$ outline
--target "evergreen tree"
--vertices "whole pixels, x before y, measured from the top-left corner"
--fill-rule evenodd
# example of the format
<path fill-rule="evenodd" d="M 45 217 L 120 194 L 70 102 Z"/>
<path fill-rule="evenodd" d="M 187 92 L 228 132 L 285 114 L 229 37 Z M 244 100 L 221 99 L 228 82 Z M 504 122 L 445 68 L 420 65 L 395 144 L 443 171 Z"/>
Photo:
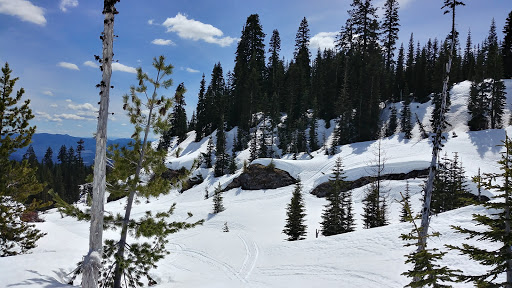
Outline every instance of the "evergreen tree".
<path fill-rule="evenodd" d="M 233 107 L 228 122 L 228 126 L 238 126 L 242 130 L 247 131 L 251 124 L 252 114 L 257 112 L 261 104 L 263 96 L 263 83 L 265 68 L 265 57 L 264 40 L 265 34 L 260 23 L 259 15 L 253 14 L 247 18 L 246 23 L 243 28 L 241 36 L 237 46 L 235 64 L 233 74 Z"/>
<path fill-rule="evenodd" d="M 385 137 L 389 137 L 393 135 L 394 135 L 395 132 L 397 127 L 397 111 L 395 106 L 392 106 L 391 109 L 390 118 L 386 128 L 385 135 Z"/>
<path fill-rule="evenodd" d="M 403 42 L 400 47 L 397 59 L 397 63 L 396 63 L 394 79 L 395 81 L 393 102 L 402 101 L 403 101 L 405 97 L 403 96 L 407 96 L 409 95 L 404 95 L 405 81 L 404 61 L 405 61 L 404 55 L 404 51 Z"/>
<path fill-rule="evenodd" d="M 195 142 L 199 142 L 205 136 L 206 118 L 206 101 L 205 97 L 206 87 L 205 75 L 203 73 L 202 78 L 202 79 L 200 83 L 200 89 L 198 95 L 198 99 L 196 111 L 197 113 L 197 121 L 195 129 L 196 131 L 196 135 Z"/>
<path fill-rule="evenodd" d="M 511 222 L 512 217 L 511 213 L 512 209 L 512 188 L 511 184 L 512 174 L 512 144 L 507 135 L 503 145 L 505 150 L 502 154 L 501 159 L 497 162 L 501 170 L 497 173 L 485 174 L 484 178 L 490 181 L 483 181 L 482 186 L 486 189 L 497 191 L 494 197 L 495 201 L 484 202 L 483 206 L 488 209 L 488 213 L 482 214 L 474 214 L 473 219 L 478 226 L 486 227 L 477 231 L 459 226 L 452 226 L 455 231 L 466 235 L 468 239 L 473 239 L 493 243 L 492 248 L 480 245 L 477 246 L 465 243 L 459 246 L 448 246 L 449 248 L 454 249 L 468 256 L 473 260 L 489 268 L 485 273 L 478 275 L 464 275 L 460 278 L 468 282 L 472 282 L 478 287 L 512 287 L 512 248 L 510 243 L 512 243 Z M 495 279 L 503 274 L 507 275 L 504 281 Z M 494 181 L 499 178 L 502 181 Z"/>
<path fill-rule="evenodd" d="M 401 113 L 401 118 L 400 120 L 401 124 L 400 128 L 400 132 L 404 133 L 404 138 L 407 139 L 411 139 L 412 137 L 412 129 L 411 116 L 410 105 L 408 101 L 409 100 L 407 100 L 403 102 L 403 107 Z"/>
<path fill-rule="evenodd" d="M 286 216 L 287 214 L 286 222 L 285 226 L 282 232 L 288 236 L 287 240 L 290 241 L 302 240 L 307 233 L 306 228 L 308 227 L 304 224 L 306 213 L 305 205 L 302 193 L 302 186 L 299 179 L 299 182 L 295 186 L 290 203 L 287 205 L 287 209 Z"/>
<path fill-rule="evenodd" d="M 470 193 L 465 182 L 464 170 L 456 152 L 453 159 L 448 159 L 446 155 L 439 163 L 434 181 L 431 208 L 433 214 L 441 213 L 447 211 L 462 207 L 466 205 L 468 199 L 467 198 Z"/>
<path fill-rule="evenodd" d="M 215 189 L 213 199 L 213 213 L 216 214 L 224 211 L 225 209 L 224 205 L 223 207 L 223 202 L 222 189 L 220 183 L 219 183 L 217 187 Z"/>
<path fill-rule="evenodd" d="M 182 142 L 186 139 L 188 127 L 187 126 L 187 117 L 185 109 L 185 95 L 186 89 L 183 82 L 177 86 L 174 98 L 172 116 L 170 122 L 170 127 L 168 130 L 163 132 L 158 148 L 167 151 L 170 145 L 170 141 L 172 137 L 177 137 L 178 143 Z"/>
<path fill-rule="evenodd" d="M 498 42 L 495 23 L 493 19 L 487 40 L 487 55 L 485 67 L 486 71 L 486 78 L 491 78 L 489 85 L 490 95 L 489 103 L 490 129 L 498 129 L 502 127 L 502 120 L 506 99 L 505 85 L 501 79 L 503 75 L 502 57 Z"/>
<path fill-rule="evenodd" d="M 21 88 L 17 91 L 15 96 L 10 96 L 14 91 L 14 87 L 19 78 L 11 78 L 12 71 L 9 67 L 7 61 L 1 70 L 2 74 L 0 78 L 0 91 L 1 95 L 0 102 L 0 130 L 2 137 L 0 137 L 0 167 L 8 167 L 6 166 L 10 155 L 17 149 L 25 147 L 30 143 L 32 135 L 35 133 L 36 126 L 29 126 L 29 121 L 34 118 L 32 111 L 29 107 L 30 103 L 30 99 L 25 100 L 23 103 L 19 103 L 22 99 L 25 90 Z M 4 174 L 4 170 L 0 168 L 0 174 Z"/>
<path fill-rule="evenodd" d="M 218 125 L 216 137 L 216 147 L 215 151 L 216 159 L 214 173 L 215 177 L 219 177 L 226 174 L 228 170 L 229 162 L 229 156 L 226 151 L 226 137 L 224 129 L 224 122 L 222 116 L 221 121 L 222 123 Z"/>
<path fill-rule="evenodd" d="M 322 215 L 322 235 L 327 236 L 353 231 L 353 212 L 351 208 L 351 203 L 352 201 L 351 196 L 347 190 L 342 162 L 342 157 L 337 157 L 330 181 L 330 189 L 326 199 L 329 203 L 326 205 Z"/>
<path fill-rule="evenodd" d="M 469 29 L 466 44 L 463 57 L 461 69 L 462 73 L 462 79 L 464 80 L 468 80 L 473 79 L 473 78 L 475 71 L 475 56 L 474 56 L 472 40 L 471 36 L 471 32 Z"/>
<path fill-rule="evenodd" d="M 512 78 L 512 10 L 508 15 L 505 25 L 503 29 L 504 38 L 502 43 L 503 69 L 503 74 L 505 78 Z"/>
<path fill-rule="evenodd" d="M 388 224 L 387 213 L 387 205 L 385 192 L 382 186 L 382 176 L 385 169 L 386 158 L 381 146 L 381 141 L 379 140 L 373 153 L 376 158 L 370 164 L 373 181 L 368 186 L 366 190 L 366 194 L 363 200 L 363 214 L 364 228 L 368 229 L 376 227 L 384 226 Z"/>
<path fill-rule="evenodd" d="M 158 95 L 158 88 L 168 89 L 173 83 L 169 77 L 174 66 L 165 64 L 165 56 L 160 56 L 157 60 L 156 56 L 153 61 L 153 66 L 157 71 L 157 78 L 151 79 L 141 68 L 137 69 L 138 86 L 130 87 L 130 95 L 123 95 L 123 108 L 127 113 L 131 122 L 135 127 L 135 133 L 131 136 L 133 140 L 128 147 L 122 147 L 121 149 L 111 148 L 112 158 L 115 165 L 113 171 L 109 174 L 111 191 L 128 191 L 127 204 L 124 217 L 118 217 L 122 219 L 120 240 L 115 245 L 115 257 L 116 261 L 113 273 L 113 286 L 117 288 L 121 286 L 122 276 L 128 274 L 130 278 L 131 272 L 125 262 L 130 253 L 138 254 L 126 242 L 128 231 L 131 221 L 131 210 L 136 194 L 146 197 L 155 196 L 169 191 L 170 185 L 169 181 L 160 177 L 156 177 L 146 183 L 140 180 L 140 171 L 151 171 L 157 175 L 166 170 L 164 159 L 167 151 L 156 151 L 151 148 L 151 143 L 147 141 L 151 128 L 156 133 L 167 129 L 168 118 L 167 113 L 172 107 L 172 103 L 170 99 Z M 141 113 L 143 104 L 149 111 L 148 116 Z M 148 233 L 143 236 L 155 237 L 157 232 Z M 141 93 L 148 101 L 143 103 L 139 97 Z M 152 84 L 153 91 L 148 93 L 148 83 Z M 125 251 L 128 246 L 129 253 L 125 256 Z M 153 251 L 158 254 L 165 251 Z M 161 243 L 166 243 L 162 240 L 157 240 Z M 136 255 L 142 258 L 143 255 Z"/>
<path fill-rule="evenodd" d="M 51 170 L 53 167 L 53 151 L 51 147 L 48 147 L 43 158 L 42 163 L 42 164 L 48 166 Z"/>
<path fill-rule="evenodd" d="M 36 246 L 36 241 L 45 235 L 30 224 L 25 223 L 20 219 L 26 209 L 24 205 L 30 197 L 42 191 L 43 187 L 36 179 L 36 171 L 29 164 L 30 157 L 34 161 L 32 154 L 25 160 L 20 163 L 9 160 L 11 153 L 20 148 L 26 147 L 30 142 L 36 127 L 29 125 L 29 120 L 33 118 L 32 110 L 29 108 L 30 100 L 26 100 L 19 105 L 24 92 L 23 88 L 17 91 L 15 96 L 11 96 L 18 78 L 11 78 L 12 71 L 7 63 L 2 69 L 2 75 L 0 79 L 0 184 L 0 257 L 9 256 L 24 253 Z M 34 209 L 35 204 L 28 208 Z"/>
<path fill-rule="evenodd" d="M 475 74 L 472 80 L 470 91 L 470 96 L 468 100 L 468 110 L 471 115 L 471 118 L 468 122 L 469 129 L 472 131 L 476 131 L 483 130 L 488 128 L 489 101 L 487 96 L 490 92 L 490 86 L 488 81 L 484 81 L 484 68 L 485 54 L 483 50 L 478 48 L 475 66 Z"/>
<path fill-rule="evenodd" d="M 213 166 L 213 156 L 214 146 L 212 137 L 210 136 L 208 141 L 207 144 L 207 152 L 205 153 L 201 153 L 203 160 L 206 166 L 206 168 L 212 168 Z"/>
<path fill-rule="evenodd" d="M 385 72 L 384 76 L 387 81 L 384 81 L 385 89 L 385 99 L 390 99 L 397 98 L 392 96 L 393 91 L 393 87 L 391 85 L 393 76 L 394 68 L 393 70 L 394 62 L 394 53 L 396 42 L 398 39 L 399 25 L 400 27 L 398 13 L 399 5 L 397 0 L 386 0 L 384 7 L 384 13 L 383 20 L 381 24 L 382 30 L 381 34 L 382 38 Z"/>
<path fill-rule="evenodd" d="M 411 220 L 412 216 L 412 211 L 410 203 L 410 186 L 408 181 L 407 179 L 405 189 L 401 203 L 402 205 L 402 209 L 400 215 L 400 222 L 407 222 Z"/>

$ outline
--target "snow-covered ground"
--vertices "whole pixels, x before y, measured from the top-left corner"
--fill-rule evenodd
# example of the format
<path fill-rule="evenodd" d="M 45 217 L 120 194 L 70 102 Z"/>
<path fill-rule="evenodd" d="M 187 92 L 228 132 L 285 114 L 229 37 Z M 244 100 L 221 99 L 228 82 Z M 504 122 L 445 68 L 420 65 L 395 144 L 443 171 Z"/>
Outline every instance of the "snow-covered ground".
<path fill-rule="evenodd" d="M 321 149 L 298 161 L 285 157 L 273 160 L 276 167 L 285 170 L 302 181 L 307 213 L 307 238 L 302 241 L 288 242 L 282 231 L 285 221 L 285 209 L 291 197 L 293 186 L 270 190 L 245 191 L 235 188 L 224 193 L 225 211 L 212 216 L 212 199 L 204 200 L 204 192 L 207 188 L 211 194 L 219 182 L 224 188 L 237 174 L 214 178 L 210 170 L 200 169 L 194 173 L 203 173 L 206 181 L 181 194 L 175 191 L 147 203 L 143 201 L 135 206 L 132 215 L 140 218 L 146 210 L 165 211 L 176 201 L 177 208 L 172 220 L 181 221 L 206 220 L 203 226 L 171 235 L 167 248 L 171 253 L 158 263 L 158 268 L 150 272 L 160 287 L 402 287 L 410 281 L 400 274 L 410 268 L 403 257 L 413 249 L 404 247 L 399 235 L 411 230 L 410 224 L 399 222 L 400 205 L 396 202 L 405 186 L 405 181 L 385 181 L 390 203 L 390 225 L 372 229 L 362 229 L 362 202 L 365 186 L 352 191 L 357 224 L 355 232 L 327 237 L 315 237 L 315 230 L 320 228 L 320 219 L 326 200 L 317 198 L 309 193 L 314 187 L 328 179 L 337 157 L 342 156 L 347 178 L 351 180 L 369 174 L 378 142 L 371 141 L 342 146 L 337 156 L 326 156 Z M 0 258 L 0 287 L 68 287 L 66 274 L 72 271 L 88 249 L 89 224 L 77 221 L 52 210 L 42 216 L 46 221 L 35 225 L 47 234 L 30 254 Z M 476 186 L 468 180 L 481 168 L 481 172 L 497 172 L 502 147 L 497 147 L 505 137 L 505 133 L 511 134 L 512 128 L 473 132 L 469 132 L 466 125 L 468 118 L 466 106 L 470 82 L 461 82 L 452 89 L 452 104 L 448 119 L 451 124 L 443 152 L 452 157 L 452 152 L 457 152 L 463 164 L 470 188 L 476 191 Z M 400 135 L 382 139 L 380 143 L 386 159 L 386 173 L 399 173 L 428 167 L 431 156 L 431 145 L 428 140 L 421 140 L 416 126 L 413 139 L 407 141 Z M 487 213 L 481 206 L 468 206 L 433 217 L 431 227 L 442 234 L 440 238 L 430 240 L 429 247 L 444 249 L 444 244 L 459 244 L 464 241 L 463 235 L 456 234 L 450 229 L 450 225 L 472 226 L 471 217 L 472 213 Z M 189 138 L 178 146 L 173 145 L 168 157 L 168 166 L 172 168 L 191 167 L 194 160 L 206 150 L 207 138 L 198 143 L 193 142 L 194 133 L 190 133 Z M 441 263 L 468 273 L 481 273 L 483 268 L 450 250 Z M 431 108 L 428 104 L 413 103 L 411 107 L 428 129 Z M 410 183 L 414 211 L 419 211 L 422 179 L 410 179 Z M 124 210 L 125 200 L 106 203 L 106 210 L 116 213 Z M 318 138 L 329 137 L 332 129 L 326 130 L 320 125 Z M 238 155 L 239 168 L 248 155 L 246 151 Z M 116 232 L 106 231 L 105 238 L 119 238 Z M 512 95 L 512 80 L 506 80 L 508 95 Z M 256 163 L 269 164 L 271 159 L 257 159 Z M 227 234 L 221 231 L 226 221 L 230 230 Z M 227 144 L 232 143 L 233 131 L 228 134 Z M 472 284 L 456 284 L 457 287 L 472 287 Z M 508 122 L 510 101 L 504 119 Z M 193 218 L 187 219 L 188 210 L 194 214 Z"/>

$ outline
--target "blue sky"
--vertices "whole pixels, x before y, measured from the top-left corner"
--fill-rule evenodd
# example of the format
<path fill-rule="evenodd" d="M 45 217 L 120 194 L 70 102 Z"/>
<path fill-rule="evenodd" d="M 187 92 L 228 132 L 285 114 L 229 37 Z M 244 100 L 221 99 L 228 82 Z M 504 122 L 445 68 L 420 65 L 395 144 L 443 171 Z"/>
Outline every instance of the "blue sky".
<path fill-rule="evenodd" d="M 281 55 L 288 60 L 292 57 L 295 34 L 302 18 L 307 17 L 312 38 L 311 49 L 313 53 L 318 49 L 332 45 L 333 36 L 345 22 L 352 0 L 291 0 L 277 1 L 205 0 L 183 1 L 155 0 L 122 0 L 116 5 L 119 12 L 115 21 L 115 34 L 119 35 L 114 44 L 115 59 L 119 61 L 113 72 L 110 111 L 115 113 L 109 122 L 108 132 L 109 138 L 129 137 L 133 130 L 121 108 L 121 96 L 129 92 L 130 85 L 136 85 L 134 67 L 140 67 L 151 75 L 153 57 L 164 55 L 175 68 L 172 77 L 175 85 L 164 93 L 170 97 L 179 83 L 184 82 L 187 89 L 186 98 L 188 116 L 195 109 L 201 76 L 204 72 L 208 81 L 214 63 L 221 62 L 225 73 L 233 68 L 237 40 L 247 17 L 254 13 L 258 13 L 268 42 L 273 29 L 279 29 L 282 42 Z M 103 29 L 102 1 L 82 0 L 0 0 L 0 65 L 8 62 L 15 77 L 20 77 L 17 88 L 24 87 L 26 91 L 25 97 L 31 99 L 31 107 L 36 117 L 32 122 L 40 133 L 66 134 L 82 137 L 91 137 L 96 129 L 96 112 L 99 100 L 98 91 L 95 86 L 101 80 L 101 72 L 95 65 L 93 55 L 101 55 L 101 44 L 99 36 Z M 449 31 L 450 18 L 441 12 L 442 0 L 400 0 L 400 43 L 407 45 L 411 31 L 422 44 L 429 38 L 444 38 Z M 487 34 L 492 19 L 495 19 L 500 35 L 507 15 L 512 9 L 511 0 L 466 0 L 466 6 L 459 9 L 457 24 L 464 45 L 468 29 L 472 32 L 474 43 L 480 43 Z M 375 6 L 382 7 L 385 0 L 375 0 Z"/>

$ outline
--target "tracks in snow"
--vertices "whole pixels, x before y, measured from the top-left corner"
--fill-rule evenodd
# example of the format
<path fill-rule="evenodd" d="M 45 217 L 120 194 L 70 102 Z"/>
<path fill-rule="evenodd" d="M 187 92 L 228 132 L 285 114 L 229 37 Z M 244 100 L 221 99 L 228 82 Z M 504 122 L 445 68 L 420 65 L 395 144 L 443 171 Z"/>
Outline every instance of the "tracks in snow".
<path fill-rule="evenodd" d="M 241 266 L 238 270 L 226 262 L 219 260 L 205 252 L 199 250 L 188 248 L 186 246 L 175 243 L 168 243 L 174 246 L 172 252 L 178 254 L 182 254 L 190 256 L 204 263 L 223 271 L 231 280 L 238 280 L 244 283 L 248 283 L 248 279 L 255 267 L 259 256 L 259 248 L 256 242 L 245 235 L 237 234 L 238 237 L 242 242 L 244 246 L 246 254 L 243 262 Z M 177 260 L 175 258 L 170 261 Z"/>

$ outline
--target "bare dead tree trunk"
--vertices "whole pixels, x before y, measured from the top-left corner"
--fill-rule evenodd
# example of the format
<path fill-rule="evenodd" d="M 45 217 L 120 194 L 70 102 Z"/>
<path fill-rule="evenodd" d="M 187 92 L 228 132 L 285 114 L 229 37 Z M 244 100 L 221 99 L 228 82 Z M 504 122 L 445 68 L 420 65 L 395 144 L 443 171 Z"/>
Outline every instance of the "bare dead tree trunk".
<path fill-rule="evenodd" d="M 433 186 L 433 182 L 435 177 L 438 157 L 438 155 L 442 148 L 442 139 L 443 125 L 445 121 L 445 113 L 448 90 L 449 76 L 451 68 L 454 48 L 455 48 L 455 7 L 458 5 L 464 5 L 463 3 L 455 0 L 445 1 L 445 7 L 450 7 L 452 14 L 452 31 L 448 62 L 446 65 L 446 75 L 443 83 L 443 87 L 439 119 L 434 131 L 432 157 L 429 169 L 429 174 L 425 189 L 424 205 L 422 211 L 421 225 L 419 229 L 419 237 L 417 247 L 418 252 L 426 250 L 428 232 L 430 221 L 430 210 Z M 414 277 L 412 282 L 418 282 L 422 279 L 418 277 Z"/>
<path fill-rule="evenodd" d="M 112 71 L 114 17 L 117 12 L 114 5 L 120 0 L 105 0 L 103 14 L 105 15 L 104 24 L 104 30 L 101 37 L 103 43 L 103 47 L 101 63 L 102 75 L 102 80 L 100 84 L 100 104 L 96 137 L 96 150 L 94 166 L 93 193 L 93 201 L 91 209 L 91 218 L 89 242 L 89 251 L 84 259 L 82 269 L 83 269 L 82 288 L 92 288 L 97 287 L 98 283 L 99 271 L 101 267 L 103 236 L 104 202 L 104 196 L 106 188 L 106 153 L 107 131 L 109 97 L 110 83 Z"/>

